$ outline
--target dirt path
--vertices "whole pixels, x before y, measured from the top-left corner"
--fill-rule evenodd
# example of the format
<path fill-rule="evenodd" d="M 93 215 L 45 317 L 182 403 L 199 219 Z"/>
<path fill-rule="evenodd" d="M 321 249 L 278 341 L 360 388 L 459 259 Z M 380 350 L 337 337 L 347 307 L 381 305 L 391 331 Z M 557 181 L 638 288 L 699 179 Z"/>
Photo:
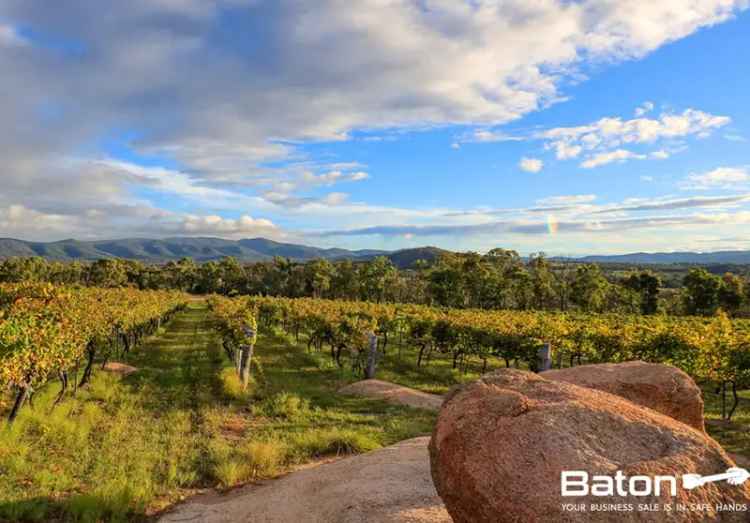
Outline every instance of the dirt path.
<path fill-rule="evenodd" d="M 431 480 L 427 447 L 430 437 L 418 437 L 382 449 L 294 472 L 282 478 L 244 487 L 225 495 L 212 493 L 194 498 L 159 519 L 165 523 L 191 522 L 212 523 L 285 523 L 296 522 L 317 523 L 448 523 L 452 521 L 436 492 Z"/>

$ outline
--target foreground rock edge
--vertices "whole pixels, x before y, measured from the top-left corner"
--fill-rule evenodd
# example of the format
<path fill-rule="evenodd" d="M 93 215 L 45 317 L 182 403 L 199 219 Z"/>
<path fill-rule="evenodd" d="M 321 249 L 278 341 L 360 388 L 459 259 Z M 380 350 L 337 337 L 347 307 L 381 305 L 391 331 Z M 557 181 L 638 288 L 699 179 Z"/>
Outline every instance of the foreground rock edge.
<path fill-rule="evenodd" d="M 650 409 L 642 407 L 612 394 L 563 382 L 558 382 L 524 371 L 505 369 L 486 375 L 478 381 L 455 388 L 447 395 L 430 443 L 431 469 L 436 487 L 455 522 L 566 521 L 662 521 L 668 516 L 663 512 L 565 513 L 563 503 L 628 505 L 633 504 L 708 504 L 708 511 L 669 516 L 676 521 L 747 521 L 747 512 L 715 512 L 716 504 L 750 505 L 749 485 L 735 486 L 714 483 L 689 492 L 678 487 L 676 498 L 671 498 L 667 493 L 637 498 L 630 496 L 562 498 L 560 494 L 560 475 L 563 470 L 584 470 L 591 474 L 613 474 L 619 469 L 629 476 L 680 475 L 688 473 L 707 475 L 723 472 L 734 464 L 720 446 L 703 432 Z"/>

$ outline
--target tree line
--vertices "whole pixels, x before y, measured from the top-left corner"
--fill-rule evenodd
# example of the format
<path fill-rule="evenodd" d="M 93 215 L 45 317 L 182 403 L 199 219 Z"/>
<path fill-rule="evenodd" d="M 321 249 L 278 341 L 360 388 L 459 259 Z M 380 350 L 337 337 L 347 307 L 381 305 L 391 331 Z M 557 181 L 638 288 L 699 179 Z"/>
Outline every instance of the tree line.
<path fill-rule="evenodd" d="M 650 270 L 611 271 L 597 264 L 563 263 L 548 259 L 544 254 L 534 254 L 524 260 L 515 251 L 497 248 L 483 255 L 475 253 L 447 254 L 431 262 L 419 260 L 408 269 L 398 269 L 387 257 L 378 257 L 368 261 L 329 261 L 322 258 L 301 263 L 278 257 L 266 262 L 242 263 L 231 257 L 199 264 L 189 258 L 157 265 L 122 259 L 104 259 L 89 263 L 48 261 L 42 258 L 11 258 L 0 263 L 0 282 L 40 281 L 66 285 L 81 285 L 101 287 L 132 287 L 140 289 L 174 289 L 198 294 L 255 295 L 297 298 L 306 297 L 389 303 L 408 303 L 457 308 L 565 311 L 635 313 L 646 315 L 661 313 L 711 316 L 721 309 L 732 316 L 747 316 L 750 303 L 750 284 L 742 277 L 729 272 L 719 277 L 702 268 L 689 269 L 679 289 L 665 289 L 660 275 Z"/>

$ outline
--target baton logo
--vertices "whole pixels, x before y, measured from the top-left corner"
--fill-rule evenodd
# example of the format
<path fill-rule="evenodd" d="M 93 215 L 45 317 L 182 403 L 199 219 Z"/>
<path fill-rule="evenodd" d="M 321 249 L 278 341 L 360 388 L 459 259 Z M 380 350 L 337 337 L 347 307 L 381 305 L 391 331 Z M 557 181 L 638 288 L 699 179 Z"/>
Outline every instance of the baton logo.
<path fill-rule="evenodd" d="M 675 476 L 665 475 L 653 476 L 637 475 L 629 477 L 625 476 L 623 472 L 618 470 L 614 476 L 600 475 L 590 476 L 586 471 L 561 471 L 561 496 L 566 497 L 576 497 L 592 495 L 596 497 L 615 496 L 642 496 L 661 495 L 662 491 L 668 491 L 671 496 L 676 496 L 678 480 Z M 733 467 L 720 474 L 704 476 L 697 474 L 683 474 L 682 479 L 682 487 L 687 490 L 692 490 L 711 483 L 724 481 L 728 484 L 738 486 L 744 484 L 750 477 L 750 473 L 745 468 Z"/>

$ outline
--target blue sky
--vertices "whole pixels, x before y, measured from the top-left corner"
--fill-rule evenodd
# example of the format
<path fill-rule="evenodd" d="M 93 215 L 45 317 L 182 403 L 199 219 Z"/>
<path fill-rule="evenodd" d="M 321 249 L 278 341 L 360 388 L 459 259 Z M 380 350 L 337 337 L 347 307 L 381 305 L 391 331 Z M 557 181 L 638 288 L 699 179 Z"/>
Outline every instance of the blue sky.
<path fill-rule="evenodd" d="M 40 0 L 9 0 L 0 7 L 0 66 L 5 72 L 0 110 L 8 130 L 0 140 L 6 168 L 0 172 L 5 189 L 0 196 L 0 235 L 39 240 L 191 235 L 237 238 L 261 236 L 324 246 L 394 248 L 430 244 L 452 249 L 484 251 L 499 246 L 530 253 L 570 254 L 749 248 L 750 196 L 750 71 L 742 52 L 750 46 L 750 16 L 747 0 L 584 1 L 413 0 L 292 2 L 175 0 L 93 3 L 81 0 L 53 6 Z"/>

